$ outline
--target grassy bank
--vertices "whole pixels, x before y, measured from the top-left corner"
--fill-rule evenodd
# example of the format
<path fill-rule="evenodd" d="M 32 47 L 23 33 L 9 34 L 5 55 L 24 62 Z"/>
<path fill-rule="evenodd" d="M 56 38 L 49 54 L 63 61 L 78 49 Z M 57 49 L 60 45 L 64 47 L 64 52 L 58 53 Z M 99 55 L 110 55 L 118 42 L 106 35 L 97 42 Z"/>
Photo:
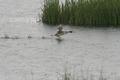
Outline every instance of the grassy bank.
<path fill-rule="evenodd" d="M 69 25 L 82 26 L 80 25 L 85 26 L 119 26 L 120 24 L 120 0 L 65 0 L 65 3 L 60 3 L 59 0 L 45 0 L 44 3 L 44 8 L 41 10 L 43 11 L 42 16 L 42 22 L 46 24 L 56 25 L 57 24 L 67 24 Z"/>

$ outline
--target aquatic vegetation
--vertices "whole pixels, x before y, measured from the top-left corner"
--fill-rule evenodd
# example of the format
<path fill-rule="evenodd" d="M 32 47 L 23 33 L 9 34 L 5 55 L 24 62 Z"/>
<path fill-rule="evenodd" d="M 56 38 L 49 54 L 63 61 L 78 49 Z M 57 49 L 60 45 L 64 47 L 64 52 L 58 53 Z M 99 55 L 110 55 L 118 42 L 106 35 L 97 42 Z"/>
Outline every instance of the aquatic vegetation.
<path fill-rule="evenodd" d="M 81 70 L 79 74 L 75 74 L 75 73 L 69 71 L 65 71 L 63 75 L 62 74 L 62 79 L 57 79 L 60 80 L 118 80 L 116 79 L 120 77 L 120 76 L 119 76 L 116 74 L 110 74 L 108 75 L 105 71 L 101 70 L 97 72 L 93 73 L 92 71 L 88 70 Z M 78 73 L 78 72 L 77 71 L 77 73 Z"/>
<path fill-rule="evenodd" d="M 60 4 L 59 0 L 45 0 L 44 2 L 44 6 L 42 10 L 43 14 L 42 12 L 42 22 L 46 24 L 50 24 L 54 25 L 59 24 L 66 24 L 79 26 L 83 25 L 81 26 L 119 26 L 120 24 L 120 0 L 65 0 L 65 2 L 63 3 L 61 2 Z"/>
<path fill-rule="evenodd" d="M 42 11 L 43 11 L 42 20 L 44 23 L 51 24 L 57 24 L 61 21 L 59 21 L 60 13 L 60 9 L 59 0 L 45 0 L 44 3 L 44 7 Z"/>

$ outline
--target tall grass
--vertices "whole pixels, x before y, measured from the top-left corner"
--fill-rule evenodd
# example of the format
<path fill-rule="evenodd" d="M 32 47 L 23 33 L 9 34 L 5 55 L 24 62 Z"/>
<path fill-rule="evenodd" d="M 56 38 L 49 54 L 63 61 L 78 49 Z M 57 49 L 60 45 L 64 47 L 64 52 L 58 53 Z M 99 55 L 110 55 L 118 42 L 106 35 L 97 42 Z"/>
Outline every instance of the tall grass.
<path fill-rule="evenodd" d="M 81 25 L 84 26 L 119 26 L 120 24 L 120 0 L 65 0 L 65 3 L 62 3 L 60 4 L 59 0 L 45 0 L 44 3 L 44 8 L 41 10 L 43 11 L 42 16 L 42 22 L 48 24 L 56 25 L 57 24 L 65 24 L 81 26 Z"/>

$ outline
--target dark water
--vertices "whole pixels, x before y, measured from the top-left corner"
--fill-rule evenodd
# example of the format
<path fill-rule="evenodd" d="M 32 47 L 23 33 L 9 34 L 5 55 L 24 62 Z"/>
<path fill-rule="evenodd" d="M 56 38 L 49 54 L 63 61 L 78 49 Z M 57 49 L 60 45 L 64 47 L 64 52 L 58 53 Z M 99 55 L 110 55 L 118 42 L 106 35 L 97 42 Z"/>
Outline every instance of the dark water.
<path fill-rule="evenodd" d="M 120 67 L 120 31 L 119 29 L 107 28 L 96 28 L 98 29 L 92 28 L 84 28 L 65 26 L 64 27 L 65 30 L 73 30 L 73 33 L 71 34 L 66 35 L 62 37 L 62 40 L 57 40 L 55 37 L 49 36 L 57 31 L 56 27 L 51 27 L 47 25 L 43 25 L 40 21 L 40 23 L 35 22 L 38 20 L 38 14 L 40 10 L 41 5 L 42 7 L 43 1 L 39 0 L 0 0 L 0 18 L 1 16 L 0 23 L 0 37 L 5 36 L 3 35 L 8 35 L 12 37 L 17 36 L 21 37 L 21 39 L 14 40 L 10 39 L 6 40 L 4 39 L 0 39 L 0 80 L 34 80 L 47 79 L 56 80 L 56 76 L 58 76 L 58 73 L 62 73 L 64 71 L 64 67 L 67 67 L 71 71 L 77 73 L 82 69 L 84 70 L 88 70 L 92 73 L 98 73 L 101 68 L 102 68 L 104 72 L 108 75 L 115 74 L 119 75 Z M 30 35 L 34 38 L 30 39 L 25 38 Z M 41 39 L 42 36 L 48 37 L 45 39 Z"/>

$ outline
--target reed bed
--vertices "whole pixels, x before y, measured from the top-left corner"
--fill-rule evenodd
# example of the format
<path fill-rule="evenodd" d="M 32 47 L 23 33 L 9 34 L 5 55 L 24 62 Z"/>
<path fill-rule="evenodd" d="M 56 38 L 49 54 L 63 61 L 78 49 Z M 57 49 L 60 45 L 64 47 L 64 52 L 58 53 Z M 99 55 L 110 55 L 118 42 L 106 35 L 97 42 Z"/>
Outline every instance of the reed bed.
<path fill-rule="evenodd" d="M 68 70 L 63 73 L 65 74 L 60 75 L 62 76 L 57 79 L 58 80 L 119 80 L 120 78 L 120 76 L 115 73 L 116 74 L 108 73 L 106 72 L 102 69 L 98 71 L 94 72 L 93 71 L 88 69 L 89 70 L 85 70 L 81 69 L 80 73 L 76 72 L 78 73 L 68 71 Z"/>
<path fill-rule="evenodd" d="M 42 10 L 42 22 L 46 24 L 56 25 L 59 24 L 65 24 L 79 26 L 119 26 L 120 24 L 120 0 L 65 0 L 65 2 L 63 3 L 58 0 L 45 0 L 44 2 L 44 6 Z"/>

